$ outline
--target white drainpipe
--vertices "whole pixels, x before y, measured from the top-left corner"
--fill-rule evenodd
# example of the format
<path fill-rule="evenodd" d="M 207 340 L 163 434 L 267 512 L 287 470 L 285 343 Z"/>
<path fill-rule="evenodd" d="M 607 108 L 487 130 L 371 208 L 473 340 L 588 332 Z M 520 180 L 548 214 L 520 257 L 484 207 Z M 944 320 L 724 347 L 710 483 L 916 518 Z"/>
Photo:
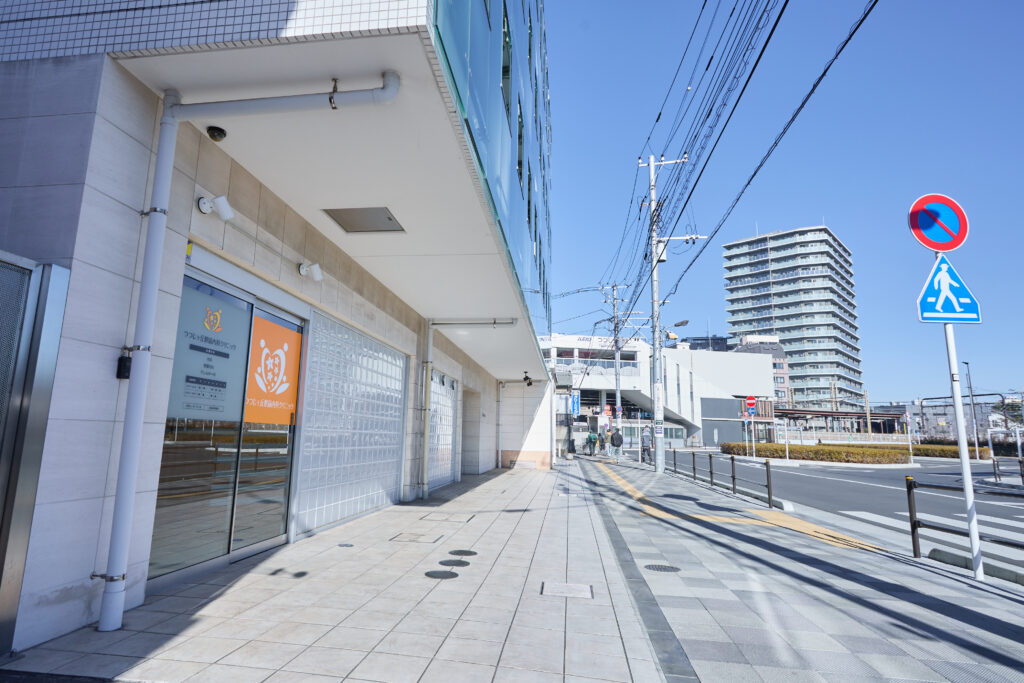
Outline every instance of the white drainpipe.
<path fill-rule="evenodd" d="M 397 73 L 390 71 L 383 73 L 383 86 L 377 89 L 191 104 L 181 104 L 177 91 L 165 90 L 148 220 L 146 243 L 132 350 L 133 372 L 129 382 L 106 574 L 92 576 L 105 579 L 98 630 L 111 631 L 121 628 L 125 602 L 126 578 L 137 476 L 157 300 L 178 123 L 202 117 L 295 112 L 328 107 L 335 110 L 339 105 L 388 102 L 396 97 L 400 81 Z"/>
<path fill-rule="evenodd" d="M 428 320 L 427 324 L 424 372 L 423 401 L 424 408 L 423 415 L 423 442 L 421 468 L 421 499 L 427 499 L 429 491 L 429 478 L 428 465 L 431 407 L 433 331 L 434 325 L 433 320 Z"/>
<path fill-rule="evenodd" d="M 497 412 L 497 424 L 496 445 L 497 449 L 496 458 L 496 468 L 501 469 L 502 435 L 502 394 L 505 386 L 505 382 L 498 382 L 498 389 Z"/>

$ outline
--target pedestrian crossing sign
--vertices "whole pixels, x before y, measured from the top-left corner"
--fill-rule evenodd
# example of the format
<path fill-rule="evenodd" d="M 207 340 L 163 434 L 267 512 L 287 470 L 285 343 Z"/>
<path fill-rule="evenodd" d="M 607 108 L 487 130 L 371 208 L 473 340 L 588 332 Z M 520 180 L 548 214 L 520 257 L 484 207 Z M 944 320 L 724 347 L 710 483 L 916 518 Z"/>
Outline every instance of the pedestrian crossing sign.
<path fill-rule="evenodd" d="M 923 322 L 962 323 L 981 323 L 980 304 L 944 254 L 939 254 L 917 300 L 919 320 Z"/>

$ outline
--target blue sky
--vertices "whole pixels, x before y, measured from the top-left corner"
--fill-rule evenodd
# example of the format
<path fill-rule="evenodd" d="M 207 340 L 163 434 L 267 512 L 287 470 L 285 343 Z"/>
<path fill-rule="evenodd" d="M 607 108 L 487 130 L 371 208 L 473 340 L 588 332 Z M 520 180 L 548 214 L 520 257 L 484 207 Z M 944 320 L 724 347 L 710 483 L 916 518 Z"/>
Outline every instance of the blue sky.
<path fill-rule="evenodd" d="M 965 208 L 971 228 L 966 244 L 948 256 L 982 305 L 983 325 L 956 325 L 959 358 L 970 362 L 976 392 L 1024 390 L 1023 220 L 1017 202 L 1024 192 L 1024 99 L 1019 27 L 1024 26 L 1024 3 L 905 0 L 879 3 L 724 226 L 663 310 L 663 321 L 690 320 L 687 334 L 726 333 L 721 244 L 761 232 L 826 223 L 853 252 L 865 384 L 873 402 L 949 394 L 942 325 L 917 322 L 915 302 L 935 256 L 911 238 L 906 213 L 914 199 L 930 192 L 950 195 Z M 553 131 L 552 169 L 553 293 L 596 284 L 621 238 L 639 153 L 683 50 L 701 2 L 672 0 L 625 3 L 614 0 L 592 0 L 585 4 L 561 1 L 545 3 Z M 698 231 L 708 234 L 865 6 L 862 0 L 792 0 L 690 204 Z M 600 308 L 602 296 L 590 292 L 553 301 L 554 322 Z M 691 259 L 693 252 L 672 255 L 662 269 L 663 294 Z M 556 332 L 588 334 L 601 313 L 554 325 Z M 650 311 L 649 287 L 638 310 Z"/>

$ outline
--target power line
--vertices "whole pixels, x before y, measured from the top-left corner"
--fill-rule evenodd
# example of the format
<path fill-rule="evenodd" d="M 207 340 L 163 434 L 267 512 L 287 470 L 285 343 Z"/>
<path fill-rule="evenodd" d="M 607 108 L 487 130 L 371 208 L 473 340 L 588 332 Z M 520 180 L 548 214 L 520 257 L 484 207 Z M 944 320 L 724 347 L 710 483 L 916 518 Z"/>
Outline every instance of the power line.
<path fill-rule="evenodd" d="M 709 234 L 709 239 L 703 243 L 697 253 L 680 275 L 668 296 L 676 292 L 682 279 L 701 255 L 724 224 L 744 194 L 780 143 L 817 89 L 833 65 L 877 4 L 879 0 L 870 0 L 859 19 L 855 22 L 846 38 L 839 45 L 834 55 L 826 64 L 822 71 L 787 122 L 774 140 L 715 227 Z"/>

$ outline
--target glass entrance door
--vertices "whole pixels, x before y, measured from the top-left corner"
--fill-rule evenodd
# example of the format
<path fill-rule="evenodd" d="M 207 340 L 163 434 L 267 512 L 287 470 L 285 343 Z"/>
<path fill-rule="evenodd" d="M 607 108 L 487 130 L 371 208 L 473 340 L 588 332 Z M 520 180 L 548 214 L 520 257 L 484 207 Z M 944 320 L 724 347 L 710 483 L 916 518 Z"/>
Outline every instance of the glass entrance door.
<path fill-rule="evenodd" d="M 149 572 L 150 579 L 283 535 L 285 530 L 297 397 L 302 327 L 254 306 L 247 300 L 186 276 L 183 287 L 155 515 Z"/>
<path fill-rule="evenodd" d="M 232 551 L 285 533 L 289 478 L 291 468 L 302 327 L 256 308 L 253 323 L 243 429 L 238 465 L 238 474 L 232 535 Z"/>

